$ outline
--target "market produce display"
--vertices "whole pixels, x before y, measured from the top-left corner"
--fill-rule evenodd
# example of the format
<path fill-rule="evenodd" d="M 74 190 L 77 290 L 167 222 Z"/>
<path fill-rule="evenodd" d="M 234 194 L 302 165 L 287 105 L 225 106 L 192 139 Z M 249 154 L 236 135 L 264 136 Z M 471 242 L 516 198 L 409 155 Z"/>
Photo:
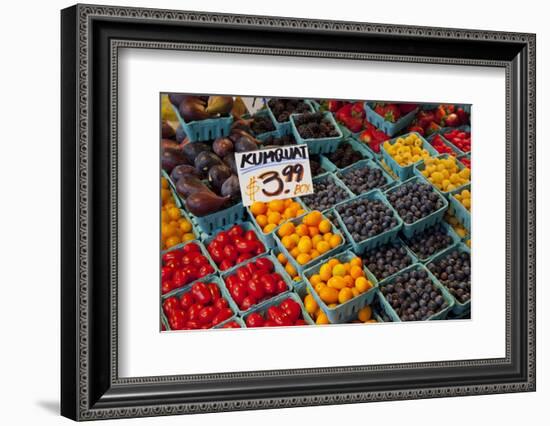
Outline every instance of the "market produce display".
<path fill-rule="evenodd" d="M 160 154 L 162 172 L 160 186 L 160 327 L 161 331 L 304 326 L 469 319 L 471 310 L 471 150 L 470 105 L 457 104 L 427 104 L 356 100 L 273 98 L 250 98 L 235 96 L 203 96 L 174 93 L 161 95 Z M 290 194 L 265 202 L 252 199 L 249 206 L 240 185 L 236 155 L 274 147 L 300 149 L 297 144 L 307 146 L 314 194 Z M 285 172 L 283 179 L 293 179 L 293 175 Z"/>

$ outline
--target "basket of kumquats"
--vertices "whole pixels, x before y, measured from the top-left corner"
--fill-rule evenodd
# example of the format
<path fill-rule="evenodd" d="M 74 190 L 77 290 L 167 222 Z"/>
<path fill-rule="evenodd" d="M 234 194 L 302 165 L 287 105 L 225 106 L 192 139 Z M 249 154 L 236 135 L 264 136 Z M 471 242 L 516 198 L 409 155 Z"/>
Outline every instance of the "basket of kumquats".
<path fill-rule="evenodd" d="M 335 324 L 345 323 L 357 317 L 360 310 L 366 305 L 372 303 L 378 283 L 376 279 L 363 265 L 361 258 L 349 250 L 332 257 L 324 262 L 320 262 L 305 270 L 303 274 L 305 279 L 308 291 L 325 314 L 329 323 Z"/>

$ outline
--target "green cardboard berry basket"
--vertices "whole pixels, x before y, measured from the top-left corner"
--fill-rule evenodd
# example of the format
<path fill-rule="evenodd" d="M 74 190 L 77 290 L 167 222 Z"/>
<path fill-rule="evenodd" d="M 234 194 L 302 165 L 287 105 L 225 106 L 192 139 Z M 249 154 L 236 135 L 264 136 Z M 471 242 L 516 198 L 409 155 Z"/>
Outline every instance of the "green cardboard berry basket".
<path fill-rule="evenodd" d="M 339 235 L 341 238 L 341 244 L 336 247 L 329 250 L 316 258 L 311 260 L 304 265 L 300 265 L 284 246 L 277 232 L 274 235 L 276 246 L 280 252 L 284 254 L 285 256 L 292 264 L 301 276 L 303 271 L 312 265 L 330 257 L 337 253 L 341 252 L 346 246 L 344 234 L 343 236 L 339 228 L 334 226 L 334 223 L 331 222 L 332 226 L 331 232 L 335 235 Z M 307 213 L 289 221 L 296 226 L 302 223 L 302 220 Z M 323 219 L 328 219 L 325 214 L 322 214 Z M 275 230 L 278 231 L 279 227 Z"/>
<path fill-rule="evenodd" d="M 229 207 L 205 216 L 196 216 L 191 213 L 189 215 L 197 226 L 199 227 L 202 233 L 211 234 L 215 232 L 219 229 L 227 225 L 242 221 L 245 216 L 245 209 L 241 201 Z"/>
<path fill-rule="evenodd" d="M 438 191 L 432 187 L 433 190 L 437 195 L 442 204 L 440 208 L 426 216 L 412 223 L 408 224 L 401 218 L 403 222 L 402 234 L 407 238 L 410 238 L 414 235 L 421 232 L 437 223 L 441 222 L 448 207 L 448 202 L 444 196 Z M 387 200 L 388 204 L 391 204 L 389 200 L 388 195 L 397 190 L 404 185 L 414 182 L 418 182 L 426 184 L 426 181 L 422 178 L 418 176 L 414 176 L 406 181 L 387 190 L 384 194 Z"/>
<path fill-rule="evenodd" d="M 409 125 L 414 119 L 418 110 L 418 107 L 414 109 L 405 115 L 400 117 L 397 121 L 393 123 L 385 120 L 385 118 L 379 115 L 374 109 L 374 102 L 364 102 L 364 108 L 366 113 L 366 117 L 368 121 L 388 135 L 390 136 L 394 136 Z"/>
<path fill-rule="evenodd" d="M 338 207 L 334 209 L 339 224 L 346 238 L 352 245 L 354 252 L 361 254 L 366 251 L 387 243 L 395 239 L 403 224 L 402 220 L 395 209 L 391 205 L 380 190 L 375 189 L 360 195 L 339 205 Z M 397 225 L 392 228 L 374 236 L 360 241 L 355 241 L 352 236 L 352 233 L 348 230 L 340 211 L 345 208 L 347 204 L 363 199 L 372 200 L 377 200 L 382 202 L 393 211 L 394 215 L 397 220 Z"/>
<path fill-rule="evenodd" d="M 426 266 L 420 263 L 416 263 L 406 268 L 398 274 L 394 275 L 391 279 L 386 280 L 379 285 L 379 289 L 380 291 L 389 284 L 393 284 L 398 276 L 412 271 L 421 269 L 426 271 L 433 284 L 439 291 L 448 305 L 447 307 L 435 313 L 425 320 L 427 321 L 432 320 L 444 320 L 454 307 L 455 301 L 454 297 L 448 292 L 447 288 L 436 279 Z M 401 322 L 400 318 L 389 302 L 386 299 L 383 294 L 381 294 L 386 312 L 393 312 L 392 316 L 393 322 Z"/>
<path fill-rule="evenodd" d="M 226 279 L 230 276 L 237 273 L 237 268 L 230 271 L 225 272 L 221 273 L 221 277 L 223 282 L 223 285 L 230 297 L 237 307 L 238 315 L 242 318 L 248 313 L 255 309 L 268 303 L 272 299 L 280 295 L 287 294 L 293 290 L 293 280 L 289 277 L 284 268 L 278 261 L 275 257 L 270 254 L 263 254 L 240 264 L 239 268 L 244 266 L 249 263 L 254 262 L 261 258 L 267 258 L 273 263 L 274 267 L 274 272 L 279 273 L 287 285 L 287 290 L 284 292 L 258 303 L 247 310 L 241 310 L 231 297 L 229 289 L 226 284 Z"/>
<path fill-rule="evenodd" d="M 347 167 L 340 170 L 336 175 L 344 184 L 343 176 L 354 170 L 363 168 L 376 169 L 380 169 L 383 175 L 386 180 L 386 184 L 379 188 L 372 188 L 375 189 L 385 190 L 394 185 L 396 181 L 392 178 L 390 174 L 386 172 L 386 170 L 374 161 L 370 159 L 365 159 L 357 162 Z M 353 193 L 352 189 L 348 187 L 349 190 Z M 355 195 L 362 195 L 360 194 L 354 194 Z"/>
<path fill-rule="evenodd" d="M 249 315 L 253 313 L 260 313 L 265 320 L 265 315 L 268 309 L 273 306 L 277 306 L 285 300 L 290 299 L 298 303 L 300 307 L 302 316 L 307 325 L 314 325 L 314 322 L 311 317 L 307 312 L 300 297 L 294 291 L 289 293 L 283 293 L 273 298 L 268 300 L 265 304 L 256 306 L 243 315 L 243 320 L 246 325 L 246 320 Z"/>
<path fill-rule="evenodd" d="M 422 173 L 425 169 L 425 162 L 426 161 L 422 160 L 416 164 L 415 163 L 414 170 L 414 175 L 419 177 L 432 186 L 446 197 L 449 198 L 451 192 L 457 190 L 461 190 L 470 185 L 470 181 L 455 188 L 449 191 L 446 191 L 438 188 L 426 177 Z M 467 168 L 464 164 L 455 157 L 451 156 L 448 154 L 441 154 L 434 158 L 443 159 L 454 158 L 455 162 L 458 166 L 459 172 L 466 168 Z"/>
<path fill-rule="evenodd" d="M 233 121 L 233 116 L 230 115 L 226 117 L 212 118 L 202 120 L 186 122 L 181 116 L 179 112 L 179 109 L 172 105 L 172 107 L 175 112 L 179 122 L 183 128 L 190 142 L 208 141 L 227 136 L 230 134 L 231 128 Z"/>
<path fill-rule="evenodd" d="M 363 267 L 366 278 L 372 283 L 373 287 L 361 294 L 335 307 L 331 308 L 323 301 L 315 290 L 310 281 L 311 276 L 318 273 L 324 262 L 318 262 L 303 272 L 303 277 L 309 291 L 321 309 L 327 316 L 330 323 L 335 324 L 340 324 L 348 322 L 356 317 L 360 309 L 372 303 L 378 284 L 378 282 L 369 270 Z M 350 250 L 329 257 L 338 259 L 340 262 L 345 263 L 358 256 Z"/>
<path fill-rule="evenodd" d="M 424 264 L 428 263 L 431 259 L 450 247 L 462 241 L 459 235 L 454 231 L 453 227 L 444 220 L 432 226 L 440 226 L 446 234 L 446 235 L 450 236 L 452 240 L 451 244 L 447 247 L 436 252 L 426 257 L 422 258 L 417 254 L 413 250 L 410 245 L 409 241 L 405 238 L 401 239 L 411 253 L 413 253 L 418 260 L 420 262 Z"/>
<path fill-rule="evenodd" d="M 459 252 L 467 252 L 470 256 L 471 250 L 465 243 L 459 242 L 458 243 L 446 249 L 435 256 L 434 256 L 426 263 L 426 267 L 429 269 L 429 264 L 438 262 L 449 254 L 456 250 Z M 451 291 L 447 289 L 449 293 L 454 298 L 455 304 L 452 310 L 453 314 L 458 316 L 471 309 L 471 299 L 463 303 L 459 302 L 450 292 Z M 445 284 L 440 281 L 441 285 L 446 287 Z"/>
<path fill-rule="evenodd" d="M 332 152 L 336 150 L 343 135 L 331 112 L 324 112 L 323 114 L 324 118 L 328 119 L 332 123 L 339 135 L 334 137 L 304 139 L 299 133 L 294 119 L 302 114 L 291 114 L 290 118 L 292 130 L 292 132 L 298 144 L 307 144 L 309 152 L 313 154 L 320 154 Z"/>
<path fill-rule="evenodd" d="M 270 116 L 278 131 L 280 136 L 284 136 L 292 133 L 292 126 L 290 122 L 290 116 L 287 121 L 283 122 L 278 122 L 267 101 L 266 107 Z M 305 99 L 299 99 L 309 106 L 311 112 L 315 111 L 314 107 L 311 102 Z"/>
<path fill-rule="evenodd" d="M 214 283 L 218 287 L 220 291 L 221 297 L 227 300 L 230 309 L 232 310 L 233 314 L 231 317 L 212 327 L 212 329 L 224 324 L 229 321 L 234 320 L 237 318 L 238 307 L 237 306 L 230 296 L 222 281 L 220 277 L 215 274 L 212 274 L 196 281 L 200 281 L 206 283 Z M 162 298 L 161 303 L 169 297 L 175 297 L 179 300 L 183 294 L 185 294 L 191 291 L 192 285 L 189 285 L 184 287 L 177 289 L 165 295 L 166 297 Z M 167 319 L 166 320 L 166 328 L 169 332 L 171 329 Z M 161 309 L 163 316 L 165 314 L 163 309 L 161 305 Z"/>
<path fill-rule="evenodd" d="M 454 195 L 466 189 L 471 191 L 471 185 L 469 184 L 450 192 L 449 198 L 449 209 L 450 213 L 457 217 L 460 223 L 471 233 L 471 215 L 470 211 L 465 208 L 460 201 L 457 200 Z"/>
<path fill-rule="evenodd" d="M 355 194 L 338 178 L 334 172 L 327 172 L 322 174 L 321 174 L 312 179 L 314 187 L 316 183 L 321 182 L 325 180 L 332 180 L 335 184 L 337 186 L 343 189 L 348 195 L 347 199 L 335 204 L 331 205 L 331 207 L 322 211 L 324 212 L 335 207 L 347 202 L 355 197 Z M 297 197 L 297 201 L 307 210 L 314 210 L 314 208 L 308 205 L 304 199 L 307 196 Z M 315 197 L 316 193 L 312 194 L 309 194 L 310 197 Z"/>
<path fill-rule="evenodd" d="M 418 162 L 409 164 L 404 166 L 399 165 L 394 159 L 386 150 L 385 143 L 380 145 L 382 157 L 387 165 L 396 175 L 399 179 L 403 181 L 413 176 L 414 172 L 414 167 Z M 431 156 L 435 156 L 439 155 L 439 154 L 428 141 L 417 132 L 410 132 L 400 136 L 396 137 L 386 142 L 392 145 L 400 138 L 405 138 L 411 134 L 415 134 L 422 142 L 422 149 L 426 149 Z"/>

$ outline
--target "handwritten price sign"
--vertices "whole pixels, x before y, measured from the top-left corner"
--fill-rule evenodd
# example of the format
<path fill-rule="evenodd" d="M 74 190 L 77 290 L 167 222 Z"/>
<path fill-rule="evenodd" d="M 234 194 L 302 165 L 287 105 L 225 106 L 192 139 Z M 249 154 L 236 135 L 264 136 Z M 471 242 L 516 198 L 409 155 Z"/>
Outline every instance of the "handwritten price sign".
<path fill-rule="evenodd" d="M 294 145 L 290 146 L 276 147 L 234 154 L 237 166 L 243 205 L 248 206 L 257 201 L 266 202 L 278 199 L 283 199 L 305 195 L 313 193 L 313 187 L 307 145 Z"/>

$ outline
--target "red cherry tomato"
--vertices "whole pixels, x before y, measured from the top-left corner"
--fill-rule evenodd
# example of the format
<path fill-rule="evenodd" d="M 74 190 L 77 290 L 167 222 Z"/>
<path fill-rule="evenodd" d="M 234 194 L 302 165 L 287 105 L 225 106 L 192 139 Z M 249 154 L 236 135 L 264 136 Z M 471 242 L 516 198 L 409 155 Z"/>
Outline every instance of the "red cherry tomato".
<path fill-rule="evenodd" d="M 248 241 L 257 241 L 258 239 L 256 234 L 253 230 L 249 230 L 244 233 L 244 239 Z"/>
<path fill-rule="evenodd" d="M 241 328 L 241 326 L 235 321 L 230 321 L 222 326 L 221 328 Z"/>
<path fill-rule="evenodd" d="M 190 320 L 199 320 L 199 314 L 203 307 L 204 307 L 201 303 L 196 303 L 190 307 L 187 312 L 188 318 Z"/>
<path fill-rule="evenodd" d="M 228 308 L 224 308 L 217 313 L 212 320 L 212 324 L 213 326 L 219 324 L 224 321 L 232 317 L 234 315 L 233 314 L 232 310 Z"/>
<path fill-rule="evenodd" d="M 265 293 L 264 287 L 262 283 L 259 278 L 257 279 L 253 279 L 249 281 L 248 280 L 247 287 L 249 295 L 253 297 L 255 300 L 259 300 L 264 297 Z"/>
<path fill-rule="evenodd" d="M 173 284 L 171 280 L 167 279 L 166 279 L 162 281 L 161 290 L 163 295 L 169 292 L 173 289 Z"/>
<path fill-rule="evenodd" d="M 176 297 L 169 297 L 163 302 L 163 306 L 164 312 L 168 315 L 172 312 L 176 310 L 179 310 L 179 303 Z"/>
<path fill-rule="evenodd" d="M 180 270 L 176 270 L 173 274 L 173 278 L 172 280 L 174 288 L 176 288 L 184 286 L 189 282 L 189 279 L 187 273 L 182 269 L 178 269 Z"/>
<path fill-rule="evenodd" d="M 274 266 L 270 259 L 263 257 L 265 258 L 259 258 L 255 263 L 257 268 L 258 268 L 265 271 L 265 272 L 270 273 L 274 268 Z"/>
<path fill-rule="evenodd" d="M 232 244 L 228 244 L 223 247 L 223 258 L 233 262 L 237 259 L 238 255 L 238 251 Z"/>
<path fill-rule="evenodd" d="M 239 225 L 233 225 L 228 231 L 228 235 L 232 238 L 238 237 L 242 237 L 244 233 L 244 232 L 243 228 Z"/>
<path fill-rule="evenodd" d="M 247 295 L 246 290 L 243 283 L 239 282 L 237 282 L 231 287 L 230 292 L 231 295 L 234 301 L 240 306 L 242 305 L 243 301 Z"/>
<path fill-rule="evenodd" d="M 235 274 L 225 278 L 225 281 L 228 289 L 230 290 L 235 284 L 239 282 L 239 279 L 237 275 Z"/>
<path fill-rule="evenodd" d="M 266 250 L 265 251 L 265 246 L 262 242 L 258 241 L 256 241 L 256 249 L 254 254 L 257 255 L 264 253 Z"/>
<path fill-rule="evenodd" d="M 221 296 L 221 295 L 219 287 L 214 283 L 208 283 L 207 285 L 208 289 L 210 292 L 212 297 L 212 301 L 214 302 L 222 297 Z"/>
<path fill-rule="evenodd" d="M 291 321 L 284 311 L 280 307 L 274 306 L 270 306 L 267 311 L 267 318 L 272 321 L 278 326 L 286 326 L 293 325 Z"/>
<path fill-rule="evenodd" d="M 277 289 L 276 293 L 279 294 L 284 292 L 287 290 L 287 286 L 283 279 L 281 279 L 277 281 L 276 286 L 277 284 Z"/>
<path fill-rule="evenodd" d="M 196 252 L 200 253 L 200 247 L 195 243 L 189 243 L 184 246 L 183 247 L 182 249 L 184 253 L 191 253 Z"/>
<path fill-rule="evenodd" d="M 219 243 L 223 246 L 229 243 L 230 243 L 231 240 L 229 235 L 228 232 L 224 231 L 221 231 L 215 236 L 214 241 L 218 242 Z"/>
<path fill-rule="evenodd" d="M 240 241 L 235 244 L 236 248 L 239 253 L 249 253 L 253 252 L 256 248 L 255 242 L 251 241 L 243 240 L 241 241 Z"/>
<path fill-rule="evenodd" d="M 219 311 L 229 307 L 228 301 L 227 300 L 223 298 L 218 298 L 220 299 L 215 300 L 214 305 Z"/>
<path fill-rule="evenodd" d="M 230 260 L 226 259 L 225 259 L 221 261 L 218 266 L 221 271 L 225 271 L 229 269 L 233 266 L 234 266 L 232 262 Z"/>
<path fill-rule="evenodd" d="M 176 330 L 180 330 L 184 328 L 185 326 L 186 320 L 187 320 L 185 312 L 178 310 L 173 312 L 172 313 L 172 314 L 168 319 L 169 324 L 171 329 Z"/>
<path fill-rule="evenodd" d="M 274 327 L 278 325 L 274 322 L 274 321 L 267 319 L 264 323 L 264 327 Z"/>
<path fill-rule="evenodd" d="M 199 267 L 204 266 L 202 265 L 207 265 L 209 264 L 208 260 L 205 256 L 201 255 L 198 255 L 194 257 L 192 262 L 194 266 Z"/>
<path fill-rule="evenodd" d="M 250 259 L 253 257 L 252 254 L 248 253 L 243 253 L 238 256 L 235 263 L 238 264 L 245 262 L 245 261 Z"/>
<path fill-rule="evenodd" d="M 257 303 L 257 299 L 250 295 L 249 295 L 245 297 L 240 305 L 241 310 L 245 311 L 249 309 Z"/>
<path fill-rule="evenodd" d="M 163 264 L 165 264 L 171 261 L 179 262 L 181 256 L 179 251 L 178 250 L 174 250 L 166 253 L 162 255 L 162 260 Z"/>
<path fill-rule="evenodd" d="M 200 323 L 205 324 L 210 324 L 215 316 L 217 312 L 215 308 L 212 306 L 206 306 L 199 311 L 198 315 L 198 319 Z"/>
<path fill-rule="evenodd" d="M 193 330 L 194 329 L 198 329 L 202 326 L 201 325 L 197 320 L 188 320 L 186 323 L 186 327 L 189 329 Z"/>
<path fill-rule="evenodd" d="M 173 269 L 165 266 L 164 265 L 161 269 L 161 279 L 162 281 L 167 280 L 171 278 L 173 273 Z"/>
<path fill-rule="evenodd" d="M 191 292 L 187 292 L 180 297 L 179 304 L 182 310 L 188 310 L 195 302 L 195 300 Z"/>
<path fill-rule="evenodd" d="M 277 285 L 275 280 L 271 274 L 266 274 L 261 277 L 261 281 L 263 285 L 265 294 L 270 296 L 276 293 L 277 291 Z"/>
<path fill-rule="evenodd" d="M 223 250 L 220 247 L 212 246 L 213 245 L 209 246 L 208 250 L 213 260 L 218 264 L 224 260 Z"/>
<path fill-rule="evenodd" d="M 263 327 L 265 323 L 264 319 L 260 314 L 255 312 L 248 315 L 246 319 L 246 323 L 247 327 L 253 328 L 256 327 Z"/>
<path fill-rule="evenodd" d="M 208 288 L 204 282 L 198 282 L 193 285 L 191 290 L 192 294 L 197 302 L 201 304 L 206 305 L 212 300 L 212 296 Z"/>
<path fill-rule="evenodd" d="M 240 281 L 244 282 L 248 282 L 251 278 L 251 273 L 247 267 L 241 267 L 237 269 L 237 275 Z M 249 265 L 248 263 L 247 266 Z"/>
<path fill-rule="evenodd" d="M 285 300 L 284 300 L 279 306 L 286 314 L 292 323 L 296 322 L 300 317 L 301 315 L 301 308 L 299 304 L 293 300 L 289 298 Z"/>
<path fill-rule="evenodd" d="M 214 272 L 214 270 L 211 265 L 208 264 L 206 265 L 201 266 L 196 275 L 197 275 L 197 278 L 202 278 Z"/>

